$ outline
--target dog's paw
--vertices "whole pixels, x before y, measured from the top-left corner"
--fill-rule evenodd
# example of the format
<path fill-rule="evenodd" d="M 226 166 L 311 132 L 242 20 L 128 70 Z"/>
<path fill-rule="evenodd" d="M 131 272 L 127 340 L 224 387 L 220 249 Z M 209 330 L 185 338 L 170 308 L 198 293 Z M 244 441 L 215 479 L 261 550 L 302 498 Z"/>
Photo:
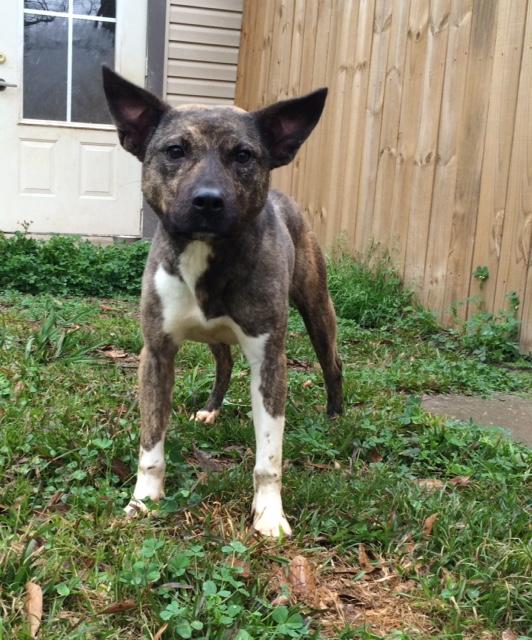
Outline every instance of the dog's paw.
<path fill-rule="evenodd" d="M 275 508 L 265 508 L 261 513 L 255 513 L 253 524 L 253 529 L 265 537 L 277 538 L 281 536 L 291 536 L 292 532 L 291 528 L 282 511 Z"/>
<path fill-rule="evenodd" d="M 125 517 L 127 518 L 131 518 L 142 515 L 148 515 L 148 509 L 142 500 L 132 498 L 128 504 L 124 509 Z"/>
<path fill-rule="evenodd" d="M 191 420 L 202 422 L 210 425 L 215 423 L 220 413 L 220 409 L 217 409 L 210 411 L 203 409 L 198 411 L 191 416 Z"/>

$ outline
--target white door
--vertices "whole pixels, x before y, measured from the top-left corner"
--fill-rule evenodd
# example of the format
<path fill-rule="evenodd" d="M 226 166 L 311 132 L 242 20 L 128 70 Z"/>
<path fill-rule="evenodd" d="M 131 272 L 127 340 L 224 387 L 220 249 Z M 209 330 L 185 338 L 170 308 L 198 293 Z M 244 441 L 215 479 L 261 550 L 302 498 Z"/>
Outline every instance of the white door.
<path fill-rule="evenodd" d="M 105 63 L 142 86 L 145 78 L 147 0 L 0 0 L 0 79 L 0 132 L 0 231 L 12 232 L 28 226 L 30 233 L 69 233 L 100 236 L 121 235 L 141 235 L 141 164 L 121 148 L 107 111 L 101 86 L 101 64 Z"/>

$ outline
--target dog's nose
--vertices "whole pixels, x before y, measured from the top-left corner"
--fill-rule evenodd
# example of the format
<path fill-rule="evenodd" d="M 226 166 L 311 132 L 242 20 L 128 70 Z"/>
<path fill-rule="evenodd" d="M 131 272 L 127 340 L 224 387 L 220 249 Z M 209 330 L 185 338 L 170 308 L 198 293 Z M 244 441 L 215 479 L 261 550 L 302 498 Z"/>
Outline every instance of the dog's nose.
<path fill-rule="evenodd" d="M 215 214 L 219 214 L 223 212 L 225 205 L 221 192 L 217 189 L 211 188 L 207 189 L 205 188 L 197 191 L 194 196 L 192 202 L 193 211 L 206 215 Z"/>

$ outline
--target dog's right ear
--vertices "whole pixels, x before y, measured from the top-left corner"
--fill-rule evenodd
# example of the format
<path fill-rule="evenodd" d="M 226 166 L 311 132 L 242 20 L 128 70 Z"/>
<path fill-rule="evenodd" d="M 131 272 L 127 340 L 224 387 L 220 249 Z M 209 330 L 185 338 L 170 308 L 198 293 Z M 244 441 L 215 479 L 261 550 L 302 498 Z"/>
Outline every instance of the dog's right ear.
<path fill-rule="evenodd" d="M 142 161 L 144 156 L 147 145 L 163 114 L 168 109 L 167 105 L 154 95 L 142 88 L 130 82 L 104 65 L 102 69 L 104 90 L 110 112 L 117 128 L 120 141 L 123 147 Z"/>

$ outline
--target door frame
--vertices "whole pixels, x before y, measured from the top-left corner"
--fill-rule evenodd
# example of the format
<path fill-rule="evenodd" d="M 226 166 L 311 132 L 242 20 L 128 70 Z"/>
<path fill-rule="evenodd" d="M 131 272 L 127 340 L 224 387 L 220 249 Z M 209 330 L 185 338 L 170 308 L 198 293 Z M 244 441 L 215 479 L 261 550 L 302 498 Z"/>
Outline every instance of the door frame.
<path fill-rule="evenodd" d="M 150 0 L 148 4 L 147 29 L 146 88 L 164 100 L 165 90 L 167 38 L 167 0 Z M 159 219 L 143 196 L 142 213 L 142 221 L 141 225 L 142 237 L 148 239 L 153 237 Z"/>

